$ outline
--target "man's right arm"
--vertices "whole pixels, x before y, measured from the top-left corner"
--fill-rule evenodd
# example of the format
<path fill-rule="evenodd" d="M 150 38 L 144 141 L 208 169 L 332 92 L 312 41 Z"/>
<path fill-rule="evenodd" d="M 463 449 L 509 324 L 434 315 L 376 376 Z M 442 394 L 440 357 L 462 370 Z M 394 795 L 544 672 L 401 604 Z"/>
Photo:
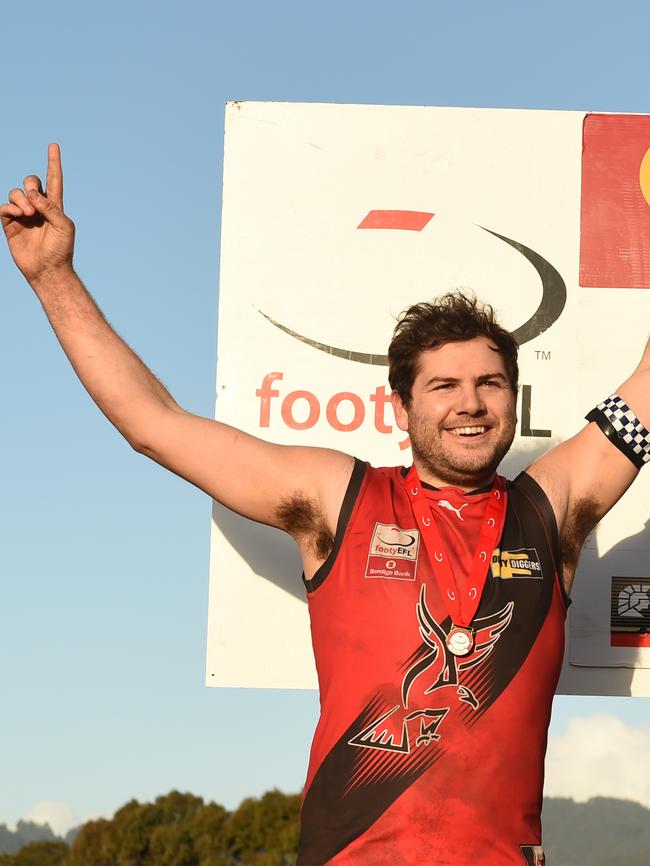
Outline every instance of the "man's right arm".
<path fill-rule="evenodd" d="M 11 191 L 8 204 L 0 207 L 3 226 L 13 258 L 39 298 L 61 344 L 82 383 L 103 413 L 137 450 L 204 490 L 210 496 L 246 517 L 292 531 L 303 548 L 310 546 L 310 522 L 303 520 L 298 531 L 286 522 L 293 501 L 302 503 L 303 510 L 311 511 L 314 534 L 325 526 L 333 532 L 353 462 L 348 455 L 325 449 L 293 447 L 272 444 L 210 419 L 197 417 L 183 410 L 129 346 L 112 329 L 72 268 L 74 225 L 63 212 L 62 177 L 58 147 L 50 146 L 46 189 L 44 194 L 37 176 L 27 177 L 22 188 Z"/>

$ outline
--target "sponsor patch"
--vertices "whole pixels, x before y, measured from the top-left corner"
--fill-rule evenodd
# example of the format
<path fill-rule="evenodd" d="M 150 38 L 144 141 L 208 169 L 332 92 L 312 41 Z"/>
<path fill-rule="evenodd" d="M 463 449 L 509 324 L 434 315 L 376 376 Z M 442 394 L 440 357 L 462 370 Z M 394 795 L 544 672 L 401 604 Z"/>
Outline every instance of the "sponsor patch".
<path fill-rule="evenodd" d="M 420 535 L 417 529 L 402 529 L 396 525 L 377 523 L 373 531 L 370 545 L 365 577 L 386 579 L 415 581 Z"/>
<path fill-rule="evenodd" d="M 532 579 L 543 579 L 543 573 L 540 559 L 535 548 L 522 548 L 508 551 L 497 548 L 493 552 L 491 562 L 491 569 L 492 577 L 503 579 L 523 578 Z"/>
<path fill-rule="evenodd" d="M 617 647 L 650 647 L 650 578 L 613 576 L 611 587 L 611 636 L 610 645 Z"/>

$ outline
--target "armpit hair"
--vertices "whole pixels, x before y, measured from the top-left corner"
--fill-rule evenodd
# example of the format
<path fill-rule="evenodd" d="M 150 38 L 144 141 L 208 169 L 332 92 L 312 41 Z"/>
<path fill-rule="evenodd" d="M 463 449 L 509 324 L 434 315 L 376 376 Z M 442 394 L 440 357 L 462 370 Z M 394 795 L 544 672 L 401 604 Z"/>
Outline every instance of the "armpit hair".
<path fill-rule="evenodd" d="M 561 542 L 564 567 L 570 569 L 575 570 L 583 546 L 587 538 L 602 517 L 602 511 L 595 499 L 582 499 L 576 503 L 567 519 Z"/>
<path fill-rule="evenodd" d="M 295 538 L 307 543 L 315 554 L 321 559 L 327 558 L 334 545 L 334 536 L 325 521 L 324 517 L 313 500 L 303 494 L 297 494 L 289 498 L 284 499 L 277 508 L 276 513 L 280 526 Z"/>

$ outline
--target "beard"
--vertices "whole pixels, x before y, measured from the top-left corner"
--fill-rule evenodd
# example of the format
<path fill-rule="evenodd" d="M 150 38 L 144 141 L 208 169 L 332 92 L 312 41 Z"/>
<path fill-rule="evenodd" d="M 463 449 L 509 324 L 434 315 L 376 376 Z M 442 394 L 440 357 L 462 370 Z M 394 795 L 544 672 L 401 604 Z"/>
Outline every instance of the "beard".
<path fill-rule="evenodd" d="M 430 421 L 411 413 L 409 417 L 409 433 L 413 455 L 430 476 L 449 485 L 475 488 L 491 481 L 499 464 L 511 447 L 516 430 L 517 417 L 514 408 L 502 417 L 498 425 L 485 419 L 472 419 L 467 421 L 467 426 L 476 426 L 487 425 L 491 427 L 490 440 L 473 448 L 469 439 L 466 449 L 461 436 L 456 447 L 451 440 L 447 446 L 444 440 L 456 435 L 439 428 L 433 428 Z"/>

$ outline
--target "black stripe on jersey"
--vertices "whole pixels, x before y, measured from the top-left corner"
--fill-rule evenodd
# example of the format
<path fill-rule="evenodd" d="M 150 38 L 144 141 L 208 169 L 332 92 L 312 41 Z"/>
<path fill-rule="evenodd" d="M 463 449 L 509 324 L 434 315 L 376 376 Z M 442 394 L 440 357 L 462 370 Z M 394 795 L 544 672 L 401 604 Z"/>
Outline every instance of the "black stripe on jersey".
<path fill-rule="evenodd" d="M 341 546 L 360 488 L 369 465 L 369 464 L 354 457 L 354 465 L 339 514 L 333 547 L 327 558 L 316 571 L 311 579 L 306 579 L 303 574 L 302 578 L 308 593 L 316 590 L 324 581 L 333 566 Z"/>
<path fill-rule="evenodd" d="M 377 757 L 377 766 L 359 781 L 361 758 L 358 748 L 349 742 L 384 710 L 384 699 L 379 693 L 361 712 L 323 760 L 306 792 L 301 813 L 302 836 L 307 844 L 300 845 L 297 866 L 323 866 L 368 830 L 395 801 L 445 754 L 444 740 L 408 754 L 385 754 Z M 470 729 L 508 687 L 525 662 L 546 620 L 552 605 L 559 551 L 556 523 L 550 504 L 541 487 L 529 476 L 523 473 L 513 482 L 509 483 L 509 506 L 501 547 L 520 547 L 522 543 L 539 545 L 542 558 L 544 579 L 539 597 L 532 596 L 529 582 L 512 580 L 504 581 L 499 594 L 495 581 L 488 580 L 477 616 L 490 616 L 507 600 L 515 601 L 511 626 L 500 635 L 499 642 L 485 664 L 465 673 L 458 682 L 470 688 L 480 703 L 478 708 L 464 707 L 461 711 L 465 725 Z M 406 666 L 428 651 L 426 646 L 420 643 L 404 662 Z M 516 500 L 524 500 L 529 507 L 520 515 Z M 440 623 L 446 634 L 450 626 L 450 619 Z"/>
<path fill-rule="evenodd" d="M 392 803 L 444 754 L 444 748 L 438 744 L 408 755 L 385 753 L 379 756 L 372 780 L 363 784 L 356 783 L 359 767 L 359 750 L 347 742 L 387 707 L 378 694 L 344 733 L 322 764 L 311 785 L 303 803 L 301 814 L 301 827 L 309 829 L 303 834 L 310 840 L 307 848 L 300 847 L 296 866 L 323 866 L 366 831 Z"/>
<path fill-rule="evenodd" d="M 545 621 L 551 607 L 556 583 L 560 586 L 566 609 L 568 601 L 559 576 L 560 548 L 555 517 L 545 492 L 532 477 L 523 472 L 508 486 L 509 508 L 500 548 L 510 549 L 522 546 L 525 539 L 539 539 L 542 543 L 537 548 L 540 553 L 544 578 L 539 599 L 530 591 L 525 581 L 505 580 L 509 598 L 515 605 L 512 626 L 500 635 L 499 643 L 489 660 L 489 677 L 487 668 L 470 672 L 464 681 L 480 702 L 480 708 L 474 712 L 463 711 L 468 728 L 478 723 L 481 717 L 506 689 L 525 662 Z M 492 598 L 490 592 L 491 585 L 488 578 L 478 615 L 494 613 L 503 602 L 503 595 Z M 522 514 L 529 517 L 522 526 Z M 529 509 L 520 507 L 524 500 Z"/>
<path fill-rule="evenodd" d="M 514 482 L 540 515 L 540 521 L 548 537 L 548 530 L 550 529 L 549 545 L 554 558 L 555 569 L 563 599 L 567 608 L 571 605 L 571 600 L 567 594 L 563 583 L 562 576 L 563 571 L 562 566 L 563 559 L 556 519 L 551 505 L 545 493 L 536 480 L 525 472 L 521 472 Z"/>

